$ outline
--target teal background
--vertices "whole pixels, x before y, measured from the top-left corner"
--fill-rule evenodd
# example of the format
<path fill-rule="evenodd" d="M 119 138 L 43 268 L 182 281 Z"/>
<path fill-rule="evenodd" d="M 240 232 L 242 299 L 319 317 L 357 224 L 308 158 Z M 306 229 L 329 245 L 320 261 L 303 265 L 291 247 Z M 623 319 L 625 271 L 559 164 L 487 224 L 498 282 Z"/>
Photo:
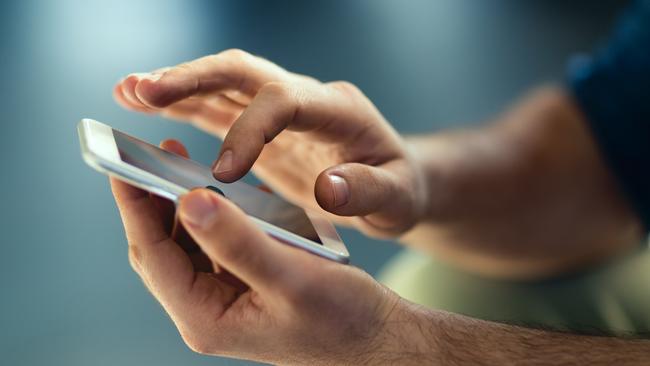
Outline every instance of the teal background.
<path fill-rule="evenodd" d="M 152 142 L 171 136 L 186 142 L 194 159 L 209 164 L 219 148 L 218 141 L 188 126 L 123 111 L 111 99 L 111 89 L 118 78 L 128 73 L 171 65 L 235 46 L 270 59 L 291 70 L 308 74 L 324 80 L 346 79 L 359 85 L 398 129 L 405 133 L 434 131 L 443 127 L 473 124 L 491 117 L 523 92 L 543 81 L 561 80 L 566 59 L 575 52 L 588 51 L 605 35 L 622 1 L 523 1 L 509 0 L 473 1 L 466 0 L 410 1 L 152 1 L 46 1 L 28 0 L 0 3 L 0 108 L 1 114 L 0 153 L 0 193 L 4 209 L 0 211 L 2 233 L 0 267 L 0 365 L 227 365 L 241 362 L 195 355 L 186 348 L 163 310 L 147 292 L 129 266 L 122 228 L 105 177 L 88 168 L 80 158 L 75 126 L 82 116 L 97 119 Z M 352 231 L 341 232 L 351 251 L 354 264 L 373 274 L 399 249 L 394 244 L 366 239 Z"/>

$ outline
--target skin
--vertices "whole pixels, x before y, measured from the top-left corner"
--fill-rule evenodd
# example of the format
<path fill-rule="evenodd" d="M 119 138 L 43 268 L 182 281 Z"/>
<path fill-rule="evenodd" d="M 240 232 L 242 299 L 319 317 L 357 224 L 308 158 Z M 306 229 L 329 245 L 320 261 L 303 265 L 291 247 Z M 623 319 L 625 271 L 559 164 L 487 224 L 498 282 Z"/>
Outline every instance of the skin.
<path fill-rule="evenodd" d="M 330 262 L 273 240 L 254 226 L 241 210 L 215 193 L 204 189 L 194 191 L 181 199 L 178 218 L 217 270 L 197 270 L 198 262 L 169 234 L 175 218 L 155 204 L 158 199 L 145 192 L 113 179 L 111 185 L 124 222 L 129 245 L 129 256 L 132 266 L 172 319 L 186 344 L 195 352 L 286 364 L 303 364 L 308 361 L 326 360 L 330 363 L 350 363 L 351 355 L 365 354 L 399 298 L 359 269 Z M 322 286 L 326 283 L 338 285 Z M 243 289 L 238 283 L 246 284 Z"/>
<path fill-rule="evenodd" d="M 430 136 L 420 136 L 410 139 L 409 143 L 418 153 L 419 163 L 427 173 L 431 202 L 423 219 L 400 240 L 423 250 L 434 252 L 465 268 L 482 274 L 511 279 L 537 279 L 582 269 L 632 251 L 639 246 L 644 234 L 640 221 L 619 189 L 615 180 L 605 165 L 584 117 L 568 95 L 558 87 L 543 87 L 526 96 L 513 107 L 494 121 L 472 130 L 448 132 Z"/>
<path fill-rule="evenodd" d="M 273 190 L 301 206 L 325 210 L 336 223 L 352 225 L 372 236 L 393 237 L 413 226 L 423 214 L 427 202 L 424 178 L 400 137 L 365 96 L 352 84 L 345 82 L 321 83 L 308 77 L 289 72 L 268 61 L 238 50 L 230 50 L 171 68 L 162 69 L 152 75 L 130 74 L 114 88 L 114 96 L 121 105 L 131 110 L 154 113 L 190 123 L 225 140 L 220 155 L 232 151 L 232 169 L 215 175 L 217 179 L 228 182 L 239 179 L 250 169 Z M 350 201 L 345 204 L 335 203 L 330 176 L 342 177 L 347 183 Z"/>
<path fill-rule="evenodd" d="M 114 96 L 122 106 L 138 112 L 153 113 L 188 122 L 225 140 L 213 168 L 217 179 L 232 183 L 251 170 L 274 190 L 299 205 L 320 209 L 338 223 L 351 226 L 371 236 L 396 238 L 423 251 L 435 251 L 463 266 L 485 274 L 519 279 L 546 276 L 589 265 L 629 250 L 642 236 L 641 226 L 604 164 L 578 110 L 562 91 L 551 86 L 529 96 L 493 122 L 478 129 L 409 138 L 401 138 L 360 90 L 346 82 L 325 83 L 289 72 L 268 61 L 236 49 L 146 74 L 130 74 L 115 87 Z M 257 229 L 235 205 L 207 190 L 195 190 L 182 198 L 176 210 L 170 203 L 114 179 L 110 182 L 126 229 L 131 264 L 174 321 L 186 343 L 196 352 L 284 364 L 420 363 L 425 359 L 445 364 L 514 363 L 523 359 L 543 364 L 563 358 L 567 363 L 583 361 L 606 364 L 616 361 L 634 362 L 648 347 L 647 342 L 552 333 L 486 322 L 418 307 L 403 300 L 357 268 L 330 262 L 273 240 Z M 162 147 L 181 155 L 188 154 L 179 141 L 167 140 Z"/>

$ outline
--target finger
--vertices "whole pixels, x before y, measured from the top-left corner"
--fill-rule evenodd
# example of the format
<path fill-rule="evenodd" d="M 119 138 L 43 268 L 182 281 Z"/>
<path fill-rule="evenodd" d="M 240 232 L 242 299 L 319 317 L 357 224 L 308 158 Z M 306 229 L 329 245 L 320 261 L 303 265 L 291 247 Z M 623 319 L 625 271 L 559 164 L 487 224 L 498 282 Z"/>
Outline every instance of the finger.
<path fill-rule="evenodd" d="M 135 268 L 154 295 L 170 313 L 174 313 L 185 307 L 194 282 L 194 273 L 192 265 L 188 257 L 178 245 L 171 240 L 165 229 L 155 205 L 147 192 L 131 186 L 112 177 L 111 184 L 114 196 L 121 215 L 129 245 L 129 252 L 130 258 Z"/>
<path fill-rule="evenodd" d="M 288 275 L 290 270 L 290 263 L 297 258 L 296 254 L 289 248 L 273 240 L 256 226 L 244 213 L 230 202 L 212 191 L 205 189 L 198 189 L 189 193 L 182 198 L 179 205 L 179 216 L 188 231 L 203 250 L 212 260 L 254 288 L 271 291 L 279 291 L 286 281 L 281 279 Z"/>
<path fill-rule="evenodd" d="M 228 132 L 221 147 L 219 158 L 214 165 L 213 174 L 219 181 L 232 182 L 242 177 L 250 170 L 262 151 L 265 144 L 271 141 L 285 129 L 305 132 L 316 131 L 321 140 L 343 144 L 350 139 L 359 138 L 364 131 L 370 131 L 373 126 L 369 124 L 370 116 L 361 115 L 360 110 L 368 110 L 357 107 L 348 93 L 343 93 L 336 89 L 312 83 L 269 83 L 262 88 L 251 103 L 234 123 Z M 347 150 L 352 151 L 356 147 L 352 143 Z"/>
<path fill-rule="evenodd" d="M 123 107 L 130 110 L 142 113 L 151 114 L 158 113 L 162 116 L 184 122 L 191 122 L 194 126 L 219 137 L 223 138 L 235 119 L 240 115 L 244 107 L 240 104 L 223 95 L 217 95 L 208 99 L 188 99 L 177 102 L 163 109 L 153 109 L 144 105 L 133 97 L 127 98 L 123 89 L 129 89 L 129 81 L 126 86 L 123 80 L 115 86 L 113 93 L 114 99 Z"/>
<path fill-rule="evenodd" d="M 329 168 L 321 173 L 316 180 L 314 189 L 316 200 L 323 209 L 334 214 L 344 216 L 363 216 L 373 224 L 384 229 L 399 229 L 393 226 L 397 223 L 410 222 L 407 216 L 413 215 L 415 196 L 414 187 L 409 183 L 411 179 L 407 177 L 408 171 L 401 161 L 392 161 L 377 167 L 356 163 L 348 163 Z"/>
<path fill-rule="evenodd" d="M 227 91 L 236 91 L 250 99 L 265 83 L 272 81 L 286 80 L 290 77 L 288 72 L 273 63 L 240 50 L 228 50 L 217 54 L 200 58 L 171 68 L 162 74 L 150 76 L 139 81 L 135 88 L 135 92 L 139 100 L 148 106 L 156 108 L 162 108 L 193 95 L 202 94 L 211 94 Z"/>
<path fill-rule="evenodd" d="M 132 73 L 119 81 L 114 90 L 120 93 L 116 95 L 116 99 L 119 99 L 126 108 L 147 113 L 154 113 L 158 111 L 142 103 L 138 98 L 135 92 L 135 88 L 139 81 L 145 78 L 155 78 L 170 68 L 167 67 L 158 69 L 150 73 Z"/>
<path fill-rule="evenodd" d="M 171 69 L 171 67 L 166 66 L 164 67 L 158 68 L 151 72 L 151 74 L 162 74 Z"/>
<path fill-rule="evenodd" d="M 113 88 L 113 97 L 123 108 L 138 112 L 145 113 L 152 113 L 152 110 L 148 108 L 144 108 L 133 104 L 126 98 L 122 89 L 122 83 L 121 81 Z"/>
<path fill-rule="evenodd" d="M 166 228 L 170 229 L 167 231 L 171 233 L 175 220 L 175 204 L 171 200 L 152 194 L 151 195 L 152 199 L 159 210 L 161 218 Z M 159 145 L 162 149 L 189 159 L 189 155 L 184 145 L 180 141 L 172 139 L 167 139 L 162 141 Z"/>
<path fill-rule="evenodd" d="M 122 89 L 124 96 L 131 104 L 140 108 L 151 109 L 141 102 L 138 98 L 135 93 L 135 88 L 141 77 L 145 75 L 144 73 L 132 73 L 125 78 L 121 83 Z"/>
<path fill-rule="evenodd" d="M 258 187 L 257 188 L 262 191 L 272 194 L 274 194 L 273 190 L 267 185 L 265 184 L 260 184 L 256 186 Z"/>
<path fill-rule="evenodd" d="M 160 142 L 160 147 L 164 150 L 181 156 L 185 158 L 189 158 L 189 154 L 185 146 L 180 141 L 173 139 L 167 139 Z"/>
<path fill-rule="evenodd" d="M 221 315 L 237 296 L 237 288 L 221 281 L 213 273 L 196 273 L 188 256 L 166 233 L 154 205 L 147 192 L 131 186 L 111 177 L 111 186 L 123 221 L 129 244 L 129 257 L 134 268 L 148 288 L 169 314 L 179 328 L 201 329 Z"/>
<path fill-rule="evenodd" d="M 211 262 L 189 235 L 183 226 L 176 218 L 176 208 L 174 202 L 169 200 L 152 194 L 152 198 L 160 209 L 161 214 L 164 218 L 165 222 L 169 225 L 171 236 L 176 243 L 186 252 L 190 259 L 196 272 L 213 272 L 213 267 Z M 180 141 L 172 139 L 167 139 L 160 142 L 160 147 L 165 150 L 189 159 L 189 154 L 186 148 Z"/>
<path fill-rule="evenodd" d="M 186 99 L 175 103 L 161 110 L 160 114 L 166 117 L 182 121 L 189 121 L 196 127 L 222 138 L 224 137 L 228 129 L 243 110 L 242 106 L 233 102 L 224 96 L 219 95 L 206 99 Z"/>

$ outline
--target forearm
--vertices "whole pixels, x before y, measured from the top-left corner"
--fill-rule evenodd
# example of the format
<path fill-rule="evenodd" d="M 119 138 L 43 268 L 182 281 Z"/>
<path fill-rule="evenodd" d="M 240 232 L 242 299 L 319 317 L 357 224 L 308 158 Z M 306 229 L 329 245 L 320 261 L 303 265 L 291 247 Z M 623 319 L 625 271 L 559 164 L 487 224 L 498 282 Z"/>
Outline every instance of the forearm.
<path fill-rule="evenodd" d="M 515 364 L 546 365 L 551 364 L 574 365 L 639 365 L 647 363 L 647 355 L 650 350 L 650 341 L 640 339 L 593 336 L 539 330 L 479 320 L 459 315 L 427 309 L 404 301 L 394 311 L 377 341 L 377 348 L 366 360 L 368 364 L 381 364 L 418 365 L 422 364 L 441 365 L 506 365 Z"/>
<path fill-rule="evenodd" d="M 612 175 L 604 164 L 584 117 L 571 98 L 562 88 L 552 86 L 538 89 L 525 97 L 497 119 L 480 127 L 446 133 L 408 138 L 407 142 L 427 184 L 428 209 L 417 225 L 399 239 L 407 245 L 439 255 L 471 270 L 502 277 L 542 277 L 592 264 L 637 245 L 641 235 L 638 219 L 620 192 Z"/>
<path fill-rule="evenodd" d="M 399 240 L 414 248 L 428 252 L 434 251 L 438 255 L 482 272 L 492 272 L 491 268 L 506 268 L 519 265 L 529 268 L 537 263 L 545 267 L 543 255 L 536 255 L 544 243 L 521 241 L 521 231 L 532 237 L 544 216 L 529 215 L 545 206 L 541 203 L 552 193 L 545 189 L 546 181 L 539 179 L 539 173 L 547 175 L 541 169 L 540 162 L 544 161 L 548 164 L 573 152 L 557 150 L 572 142 L 554 141 L 556 133 L 571 141 L 573 132 L 559 130 L 571 126 L 577 117 L 572 109 L 566 110 L 564 93 L 556 87 L 546 87 L 529 94 L 496 119 L 477 127 L 433 134 L 408 137 L 407 143 L 425 179 L 428 193 L 428 206 L 419 222 Z"/>

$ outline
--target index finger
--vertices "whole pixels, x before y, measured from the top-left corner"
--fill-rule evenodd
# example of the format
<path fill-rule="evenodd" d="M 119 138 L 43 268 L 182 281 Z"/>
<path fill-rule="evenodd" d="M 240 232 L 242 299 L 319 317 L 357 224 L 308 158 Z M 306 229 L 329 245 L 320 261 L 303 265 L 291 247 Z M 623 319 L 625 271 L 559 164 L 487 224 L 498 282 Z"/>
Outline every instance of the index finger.
<path fill-rule="evenodd" d="M 254 56 L 244 51 L 232 49 L 214 55 L 206 56 L 193 61 L 175 66 L 160 74 L 141 79 L 135 87 L 135 92 L 139 100 L 145 105 L 155 108 L 163 108 L 173 103 L 194 95 L 218 92 L 228 90 L 235 90 L 250 97 L 254 95 L 261 86 L 268 82 L 285 80 L 290 78 L 290 73 L 273 63 L 262 58 Z"/>
<path fill-rule="evenodd" d="M 265 84 L 250 104 L 233 124 L 224 139 L 219 156 L 213 167 L 214 177 L 223 182 L 233 182 L 244 176 L 251 168 L 262 152 L 266 144 L 272 142 L 283 130 L 289 130 L 306 133 L 312 133 L 312 137 L 324 142 L 335 143 L 346 146 L 346 155 L 352 156 L 357 152 L 365 154 L 366 145 L 358 143 L 360 138 L 370 136 L 378 130 L 377 116 L 372 114 L 375 110 L 359 104 L 365 102 L 365 98 L 349 83 L 340 82 L 325 84 L 302 82 L 292 82 L 288 83 L 274 82 Z"/>

